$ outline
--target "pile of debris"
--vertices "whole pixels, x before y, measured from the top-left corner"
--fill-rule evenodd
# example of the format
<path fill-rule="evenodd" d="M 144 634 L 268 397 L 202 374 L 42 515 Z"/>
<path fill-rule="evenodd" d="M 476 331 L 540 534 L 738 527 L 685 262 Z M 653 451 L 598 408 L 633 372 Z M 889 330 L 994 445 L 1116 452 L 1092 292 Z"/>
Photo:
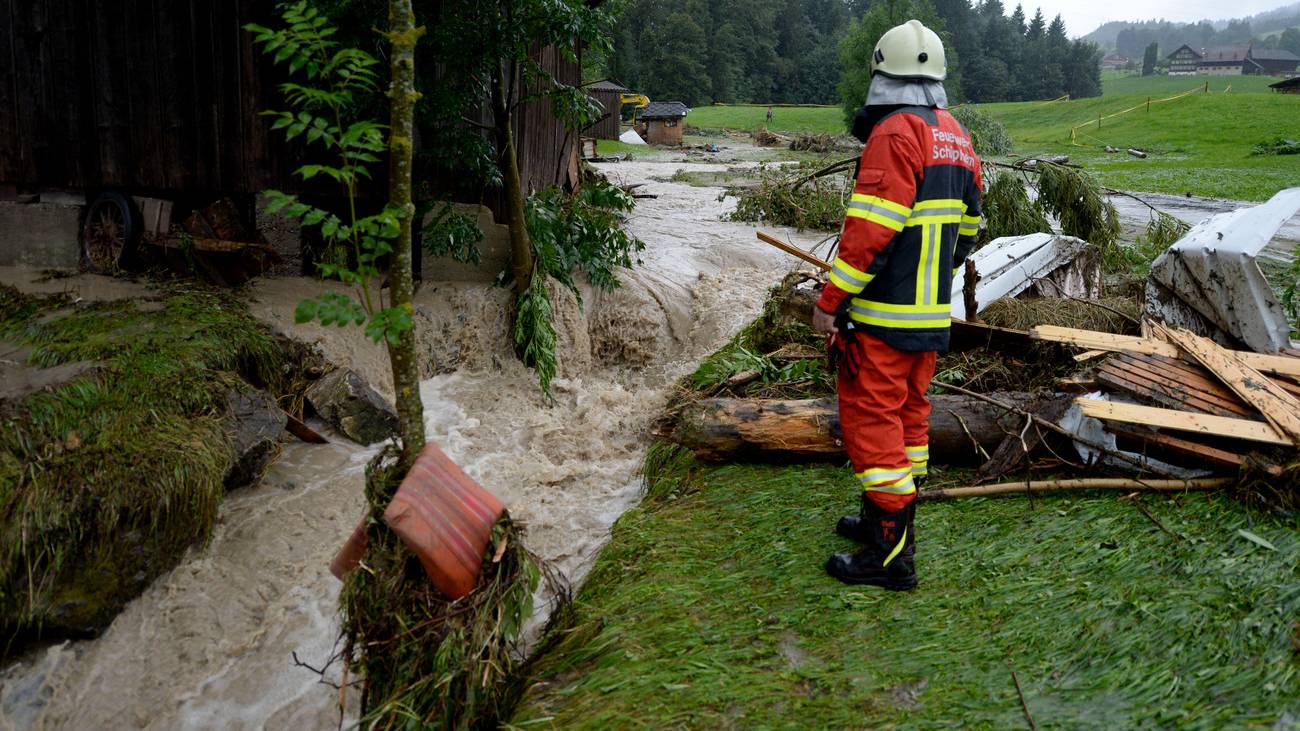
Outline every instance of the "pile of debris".
<path fill-rule="evenodd" d="M 1048 383 L 1027 384 L 1025 367 L 1004 367 L 1008 376 L 976 391 L 980 374 L 951 379 L 937 378 L 930 437 L 932 459 L 942 464 L 979 466 L 972 481 L 978 485 L 1015 475 L 1077 473 L 1085 478 L 1033 482 L 1027 477 L 1015 483 L 931 491 L 929 497 L 1083 488 L 1180 490 L 1222 488 L 1249 474 L 1279 483 L 1300 461 L 1300 350 L 1293 349 L 1284 312 L 1254 259 L 1282 225 L 1300 210 L 1300 188 L 1284 191 L 1264 205 L 1211 218 L 1193 228 L 1154 263 L 1148 275 L 1144 317 L 1136 300 L 1125 303 L 1104 297 L 1101 259 L 1095 246 L 1073 237 L 1043 233 L 995 240 L 974 254 L 953 280 L 952 358 L 988 357 L 993 365 L 1031 358 L 1037 373 L 1058 373 Z M 836 403 L 825 381 L 807 378 L 814 352 L 807 328 L 788 345 L 755 335 L 712 366 L 717 371 L 674 411 L 674 421 L 659 432 L 704 459 L 758 458 L 766 460 L 843 459 L 844 453 Z M 790 331 L 788 322 L 806 323 L 823 281 L 820 275 L 806 273 L 786 278 L 756 329 L 768 333 Z M 803 398 L 769 398 L 787 393 L 775 380 L 783 373 L 797 374 L 818 388 Z M 996 312 L 1060 314 L 1011 327 L 980 320 Z M 1269 487 L 1275 504 L 1294 506 L 1300 495 L 1280 484 Z M 824 271 L 827 262 L 759 235 Z"/>

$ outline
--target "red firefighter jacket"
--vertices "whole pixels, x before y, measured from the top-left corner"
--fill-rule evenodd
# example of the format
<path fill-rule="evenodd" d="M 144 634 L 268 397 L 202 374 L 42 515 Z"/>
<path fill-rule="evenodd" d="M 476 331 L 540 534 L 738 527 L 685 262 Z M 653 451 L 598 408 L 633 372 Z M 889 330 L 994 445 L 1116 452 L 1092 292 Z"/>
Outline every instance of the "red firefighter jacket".
<path fill-rule="evenodd" d="M 899 351 L 946 351 L 949 340 L 951 280 L 974 246 L 981 221 L 981 164 L 964 129 L 946 110 L 908 106 L 884 118 L 874 127 L 863 152 L 840 243 L 839 255 L 817 306 L 828 313 L 847 315 L 857 328 L 865 330 Z"/>

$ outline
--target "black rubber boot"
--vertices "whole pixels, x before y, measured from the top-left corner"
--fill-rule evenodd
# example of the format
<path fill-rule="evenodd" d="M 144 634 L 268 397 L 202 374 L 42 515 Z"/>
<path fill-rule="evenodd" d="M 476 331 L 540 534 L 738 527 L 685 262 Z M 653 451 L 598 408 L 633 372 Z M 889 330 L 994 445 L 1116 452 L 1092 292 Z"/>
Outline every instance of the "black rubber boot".
<path fill-rule="evenodd" d="M 862 506 L 858 515 L 845 516 L 840 519 L 836 525 L 835 532 L 842 537 L 861 543 L 866 543 L 870 538 L 870 532 L 864 519 L 868 514 L 870 501 L 863 493 L 862 498 Z M 914 529 L 909 526 L 907 542 L 902 554 L 910 561 L 914 561 L 915 551 L 915 538 Z M 927 479 L 926 475 L 913 478 L 916 487 L 919 491 Z"/>
<path fill-rule="evenodd" d="M 892 590 L 909 590 L 918 585 L 912 557 L 906 554 L 908 548 L 915 549 L 912 538 L 915 507 L 915 500 L 898 512 L 886 513 L 864 497 L 863 508 L 859 530 L 868 534 L 863 547 L 854 553 L 842 553 L 831 555 L 826 564 L 827 573 L 845 583 L 880 586 Z"/>

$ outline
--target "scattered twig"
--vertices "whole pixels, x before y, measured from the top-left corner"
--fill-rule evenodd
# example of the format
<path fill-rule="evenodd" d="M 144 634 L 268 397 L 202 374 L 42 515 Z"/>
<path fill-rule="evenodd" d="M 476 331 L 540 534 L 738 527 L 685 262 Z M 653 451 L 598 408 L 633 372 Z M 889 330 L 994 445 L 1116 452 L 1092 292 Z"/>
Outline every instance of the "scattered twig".
<path fill-rule="evenodd" d="M 962 429 L 965 434 L 971 441 L 977 454 L 982 456 L 985 461 L 989 460 L 990 456 L 980 443 L 972 434 L 963 417 L 954 410 L 947 411 L 957 420 Z"/>
<path fill-rule="evenodd" d="M 1180 541 L 1186 541 L 1185 537 L 1168 529 L 1163 523 L 1156 518 L 1142 502 L 1139 495 L 1134 495 L 1131 501 L 1134 506 L 1146 517 L 1163 532 Z"/>
<path fill-rule="evenodd" d="M 1032 278 L 1036 283 L 1045 281 L 1051 283 L 1056 290 L 1058 297 L 1090 305 L 1106 310 L 1130 322 L 1136 326 L 1141 326 L 1140 320 L 1129 315 L 1099 301 L 1080 298 L 1067 294 L 1056 281 L 1046 277 L 1036 277 Z"/>
<path fill-rule="evenodd" d="M 1012 669 L 1011 673 L 1019 698 L 1025 717 L 1032 731 L 1038 731 L 1037 725 L 1033 717 L 1027 704 L 1026 699 L 1016 672 Z"/>

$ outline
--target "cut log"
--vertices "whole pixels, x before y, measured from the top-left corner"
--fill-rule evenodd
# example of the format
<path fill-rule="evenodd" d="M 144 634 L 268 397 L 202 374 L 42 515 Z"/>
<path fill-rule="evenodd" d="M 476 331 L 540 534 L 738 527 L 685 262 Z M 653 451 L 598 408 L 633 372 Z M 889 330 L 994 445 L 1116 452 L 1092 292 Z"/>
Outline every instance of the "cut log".
<path fill-rule="evenodd" d="M 845 454 L 836 399 L 800 400 L 772 400 L 715 398 L 700 400 L 682 411 L 670 436 L 671 440 L 690 449 L 700 458 L 710 460 L 745 458 L 780 461 L 844 459 Z M 944 464 L 979 464 L 985 454 L 995 450 L 1008 431 L 1019 429 L 1024 419 L 985 402 L 965 396 L 931 395 L 930 454 L 934 462 Z M 1036 401 L 1032 394 L 1012 392 L 993 394 L 1001 402 L 1023 409 Z"/>

